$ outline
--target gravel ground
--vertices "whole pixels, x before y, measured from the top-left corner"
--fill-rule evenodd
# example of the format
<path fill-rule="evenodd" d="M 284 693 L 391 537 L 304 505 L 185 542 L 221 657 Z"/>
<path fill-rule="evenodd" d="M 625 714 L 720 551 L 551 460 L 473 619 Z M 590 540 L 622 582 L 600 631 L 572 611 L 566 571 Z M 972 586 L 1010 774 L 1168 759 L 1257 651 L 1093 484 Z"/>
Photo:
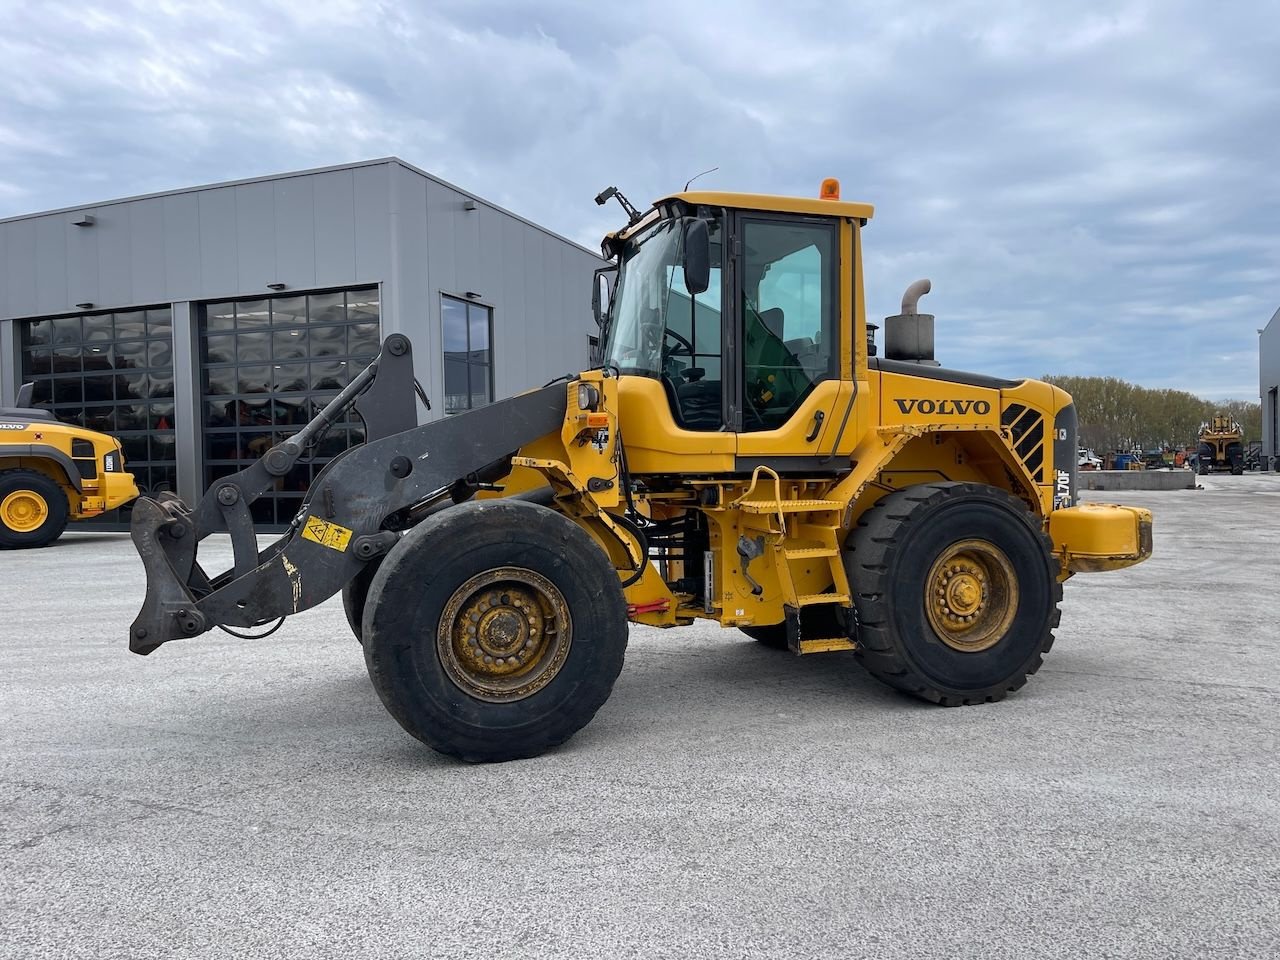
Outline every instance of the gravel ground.
<path fill-rule="evenodd" d="M 404 734 L 378 703 L 336 598 L 255 644 L 216 633 L 139 658 L 126 652 L 126 632 L 143 594 L 142 569 L 124 535 L 70 534 L 48 549 L 0 555 L 4 610 L 0 628 L 0 957 L 568 957 L 1274 957 L 1280 954 L 1280 797 L 1277 750 L 1280 637 L 1280 474 L 1201 478 L 1202 490 L 1123 495 L 1156 512 L 1155 558 L 1127 572 L 1077 577 L 1067 585 L 1058 642 L 1037 677 L 1003 704 L 951 710 L 915 703 L 876 683 L 846 653 L 793 659 L 711 625 L 667 632 L 635 627 L 621 681 L 595 721 L 560 750 L 535 760 L 472 768 L 440 758 Z"/>

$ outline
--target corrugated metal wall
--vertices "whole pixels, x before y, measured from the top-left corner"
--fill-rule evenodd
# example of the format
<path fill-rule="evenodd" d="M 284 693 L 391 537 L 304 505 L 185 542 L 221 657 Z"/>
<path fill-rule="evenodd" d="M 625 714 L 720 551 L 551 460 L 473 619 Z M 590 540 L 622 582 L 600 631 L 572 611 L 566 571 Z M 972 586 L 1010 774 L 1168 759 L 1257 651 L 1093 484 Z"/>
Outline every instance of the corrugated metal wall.
<path fill-rule="evenodd" d="M 0 320 L 82 312 L 76 304 L 92 302 L 94 310 L 267 294 L 267 283 L 285 283 L 289 291 L 382 283 L 383 333 L 404 332 L 414 341 L 416 371 L 438 413 L 443 407 L 440 295 L 467 296 L 494 309 L 495 395 L 509 395 L 586 364 L 592 270 L 601 262 L 588 251 L 478 199 L 473 210 L 464 209 L 469 196 L 395 159 L 82 207 L 0 222 Z M 0 402 L 13 397 L 15 334 L 10 323 L 0 337 Z M 96 218 L 91 227 L 73 225 L 83 213 Z"/>

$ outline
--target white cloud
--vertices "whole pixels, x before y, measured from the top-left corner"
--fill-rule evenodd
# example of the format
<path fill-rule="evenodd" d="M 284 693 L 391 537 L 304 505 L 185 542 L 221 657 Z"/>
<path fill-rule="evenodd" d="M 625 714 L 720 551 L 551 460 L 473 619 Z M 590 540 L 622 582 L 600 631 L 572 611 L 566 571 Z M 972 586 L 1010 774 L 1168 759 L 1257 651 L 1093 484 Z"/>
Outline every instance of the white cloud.
<path fill-rule="evenodd" d="M 882 2 L 613 5 L 474 0 L 426 3 L 356 0 L 45 3 L 0 0 L 0 216 L 143 192 L 395 154 L 592 246 L 618 216 L 591 203 L 598 189 L 615 183 L 639 203 L 678 187 L 700 170 L 719 165 L 700 185 L 767 192 L 813 192 L 823 176 L 840 176 L 846 197 L 875 202 L 878 214 L 865 235 L 868 306 L 873 316 L 896 312 L 901 290 L 919 275 L 934 279 L 940 355 L 948 363 L 1002 374 L 1093 373 L 1243 396 L 1256 392 L 1256 333 L 1275 307 L 1280 181 L 1272 172 L 1280 140 L 1280 64 L 1274 56 L 1280 25 L 1265 2 L 1210 6 L 1188 0 L 1033 5 L 1005 0 L 908 5 Z"/>

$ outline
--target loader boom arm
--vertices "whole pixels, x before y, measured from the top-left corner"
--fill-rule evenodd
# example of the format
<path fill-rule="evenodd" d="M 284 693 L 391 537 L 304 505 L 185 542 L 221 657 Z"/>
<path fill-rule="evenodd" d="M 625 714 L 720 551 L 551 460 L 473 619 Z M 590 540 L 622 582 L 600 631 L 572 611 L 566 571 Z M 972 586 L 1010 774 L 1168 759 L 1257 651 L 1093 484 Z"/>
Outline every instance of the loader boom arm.
<path fill-rule="evenodd" d="M 565 414 L 566 392 L 562 383 L 420 426 L 416 425 L 411 349 L 407 338 L 393 334 L 371 365 L 297 434 L 278 444 L 245 470 L 217 481 L 193 509 L 175 497 L 139 498 L 132 513 L 131 536 L 145 567 L 148 593 L 131 629 L 130 650 L 145 655 L 169 640 L 195 636 L 216 626 L 255 627 L 314 606 L 337 593 L 369 562 L 384 554 L 398 539 L 397 527 L 407 512 L 447 501 L 461 501 L 508 472 L 511 458 L 523 445 L 560 429 Z M 292 467 L 327 426 L 352 406 L 365 423 L 367 441 L 334 458 L 316 478 L 288 531 L 261 552 L 249 506 Z M 215 532 L 229 532 L 234 550 L 234 567 L 210 577 L 196 560 L 198 542 Z"/>

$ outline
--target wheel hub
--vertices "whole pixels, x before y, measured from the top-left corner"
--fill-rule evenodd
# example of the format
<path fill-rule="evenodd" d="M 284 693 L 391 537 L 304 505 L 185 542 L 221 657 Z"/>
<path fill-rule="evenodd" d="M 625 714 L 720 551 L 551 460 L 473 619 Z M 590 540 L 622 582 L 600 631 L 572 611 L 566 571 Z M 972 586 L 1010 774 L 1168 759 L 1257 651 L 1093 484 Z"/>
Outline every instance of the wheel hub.
<path fill-rule="evenodd" d="M 975 652 L 988 649 L 1001 641 L 1007 633 L 1017 609 L 1018 593 L 1012 566 L 1003 551 L 992 543 L 982 540 L 969 540 L 950 545 L 935 561 L 927 577 L 925 605 L 928 619 L 939 639 L 948 646 L 962 652 Z"/>
<path fill-rule="evenodd" d="M 561 592 L 547 578 L 525 568 L 501 567 L 473 576 L 458 588 L 445 606 L 438 629 L 437 649 L 447 674 L 462 690 L 479 699 L 494 702 L 521 700 L 547 685 L 564 664 L 572 638 L 570 614 Z"/>
<path fill-rule="evenodd" d="M 6 496 L 0 504 L 0 519 L 10 530 L 20 533 L 32 532 L 40 527 L 48 516 L 48 506 L 44 498 L 34 491 L 26 490 L 18 490 Z"/>

